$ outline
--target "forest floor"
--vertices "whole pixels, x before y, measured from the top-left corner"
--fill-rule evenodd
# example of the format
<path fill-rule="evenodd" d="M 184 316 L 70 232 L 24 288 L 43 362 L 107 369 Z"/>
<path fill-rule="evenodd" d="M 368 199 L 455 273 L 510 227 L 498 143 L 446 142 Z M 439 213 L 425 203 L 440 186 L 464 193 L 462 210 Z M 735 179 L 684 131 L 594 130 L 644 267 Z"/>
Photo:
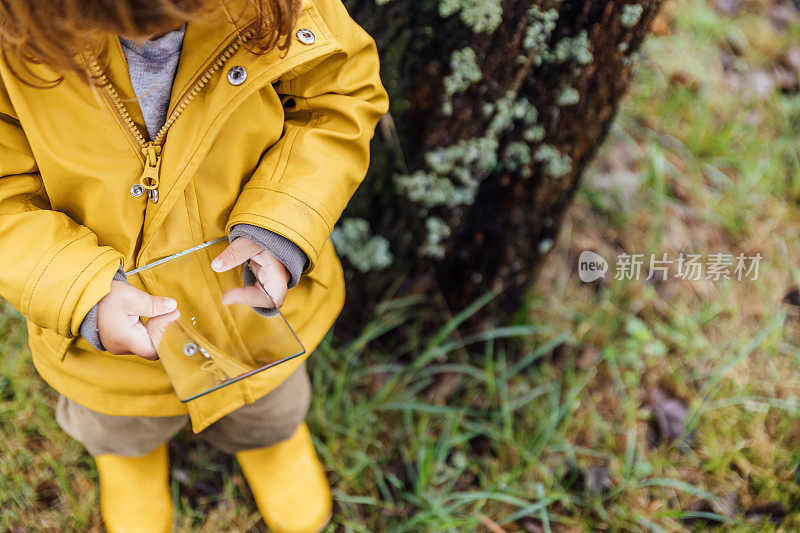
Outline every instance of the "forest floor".
<path fill-rule="evenodd" d="M 316 394 L 308 419 L 335 494 L 335 531 L 706 531 L 715 527 L 728 531 L 800 531 L 800 290 L 800 41 L 798 6 L 763 0 L 681 0 L 668 3 L 645 47 L 638 73 L 608 139 L 584 181 L 530 299 L 527 317 L 517 325 L 468 339 L 453 339 L 450 321 L 430 344 L 388 344 L 379 338 L 384 331 L 414 326 L 410 302 L 392 302 L 383 307 L 359 338 L 345 343 L 330 334 L 308 364 Z M 101 531 L 93 462 L 80 446 L 60 431 L 51 413 L 57 396 L 33 371 L 21 316 L 6 304 L 0 318 L 0 531 Z M 238 465 L 184 432 L 172 444 L 172 484 L 180 531 L 263 531 Z M 651 254 L 674 262 L 683 253 L 701 255 L 702 279 L 679 279 L 676 262 L 667 270 L 667 280 L 646 279 Z M 757 279 L 714 278 L 710 264 L 738 254 L 761 255 Z M 594 250 L 610 263 L 605 281 L 582 284 L 576 269 L 581 250 Z M 525 336 L 532 347 L 512 360 L 492 337 Z M 624 254 L 643 254 L 642 277 L 617 280 Z"/>

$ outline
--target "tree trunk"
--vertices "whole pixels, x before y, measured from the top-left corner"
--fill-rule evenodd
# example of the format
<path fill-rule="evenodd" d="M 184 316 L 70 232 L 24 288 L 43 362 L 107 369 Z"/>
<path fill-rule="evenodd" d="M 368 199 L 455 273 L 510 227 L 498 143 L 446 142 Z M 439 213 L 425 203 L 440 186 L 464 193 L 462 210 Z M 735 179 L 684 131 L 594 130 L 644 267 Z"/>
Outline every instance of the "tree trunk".
<path fill-rule="evenodd" d="M 350 0 L 347 4 L 352 16 L 377 40 L 382 62 L 382 78 L 391 98 L 391 116 L 383 120 L 373 146 L 373 160 L 370 172 L 334 233 L 334 241 L 348 271 L 348 307 L 352 311 L 365 309 L 403 272 L 405 292 L 440 290 L 451 310 L 461 309 L 488 290 L 506 287 L 495 301 L 508 313 L 515 313 L 539 264 L 552 245 L 579 178 L 607 132 L 637 62 L 637 53 L 661 0 L 604 1 L 600 0 L 383 0 Z"/>

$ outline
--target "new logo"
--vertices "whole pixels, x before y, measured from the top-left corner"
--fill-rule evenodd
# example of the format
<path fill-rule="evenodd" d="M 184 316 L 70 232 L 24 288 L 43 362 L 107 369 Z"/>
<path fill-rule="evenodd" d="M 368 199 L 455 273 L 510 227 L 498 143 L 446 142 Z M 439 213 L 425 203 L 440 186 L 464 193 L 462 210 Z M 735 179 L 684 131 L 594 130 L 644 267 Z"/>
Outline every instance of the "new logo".
<path fill-rule="evenodd" d="M 586 282 L 591 282 L 604 277 L 608 269 L 608 262 L 602 256 L 592 251 L 586 250 L 581 252 L 578 262 L 578 271 L 581 281 Z"/>

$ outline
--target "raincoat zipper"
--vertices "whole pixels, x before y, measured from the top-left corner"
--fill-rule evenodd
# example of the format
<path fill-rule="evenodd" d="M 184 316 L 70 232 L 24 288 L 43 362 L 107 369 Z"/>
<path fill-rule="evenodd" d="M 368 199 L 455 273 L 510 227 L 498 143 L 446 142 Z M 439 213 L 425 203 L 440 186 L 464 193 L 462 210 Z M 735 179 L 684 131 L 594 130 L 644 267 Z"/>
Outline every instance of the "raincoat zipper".
<path fill-rule="evenodd" d="M 241 32 L 238 37 L 225 48 L 201 75 L 196 78 L 190 88 L 182 94 L 178 104 L 168 116 L 164 124 L 157 133 L 154 139 L 147 141 L 135 123 L 122 101 L 117 91 L 111 83 L 106 73 L 102 70 L 96 57 L 92 58 L 89 65 L 100 84 L 105 90 L 114 108 L 131 136 L 140 148 L 143 165 L 143 170 L 138 182 L 147 192 L 148 199 L 155 204 L 159 198 L 158 191 L 161 162 L 161 154 L 164 141 L 169 129 L 193 99 L 207 84 L 215 73 L 220 70 L 223 66 L 244 43 L 251 39 L 255 31 L 255 27 L 251 26 Z"/>

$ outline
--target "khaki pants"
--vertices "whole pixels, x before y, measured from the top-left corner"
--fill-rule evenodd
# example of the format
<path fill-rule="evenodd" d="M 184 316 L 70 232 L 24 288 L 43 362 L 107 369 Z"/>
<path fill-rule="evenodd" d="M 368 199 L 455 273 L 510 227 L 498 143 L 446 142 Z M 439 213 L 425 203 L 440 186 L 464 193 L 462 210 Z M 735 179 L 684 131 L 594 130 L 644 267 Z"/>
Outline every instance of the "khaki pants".
<path fill-rule="evenodd" d="M 303 421 L 309 408 L 311 397 L 311 386 L 304 363 L 274 390 L 252 404 L 246 405 L 225 416 L 201 432 L 199 436 L 216 448 L 226 453 L 233 454 L 240 451 L 268 446 L 289 438 Z M 110 454 L 125 456 L 142 456 L 169 440 L 189 421 L 188 415 L 161 417 L 115 416 L 97 413 L 61 395 L 56 410 L 56 419 L 65 432 L 84 445 L 91 455 Z"/>

